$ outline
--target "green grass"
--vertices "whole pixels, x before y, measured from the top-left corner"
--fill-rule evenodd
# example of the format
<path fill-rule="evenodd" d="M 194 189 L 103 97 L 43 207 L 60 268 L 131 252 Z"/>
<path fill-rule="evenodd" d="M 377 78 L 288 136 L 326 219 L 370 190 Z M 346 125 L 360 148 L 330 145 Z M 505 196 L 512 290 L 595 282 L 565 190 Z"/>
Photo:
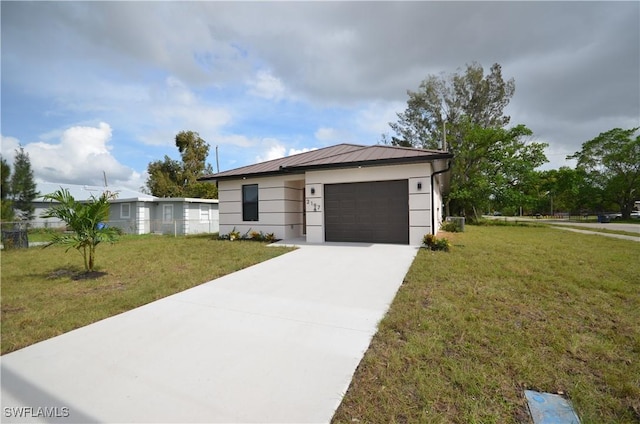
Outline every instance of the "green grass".
<path fill-rule="evenodd" d="M 35 242 L 46 242 L 50 241 L 51 237 L 51 235 L 45 231 L 39 230 L 37 231 L 29 231 L 28 235 L 28 239 L 30 243 Z"/>
<path fill-rule="evenodd" d="M 345 398 L 334 416 L 333 423 L 510 423 L 531 422 L 523 395 L 524 388 L 563 394 L 570 398 L 583 423 L 632 423 L 640 420 L 640 245 L 636 242 L 564 232 L 544 227 L 495 226 L 487 227 L 467 226 L 465 233 L 447 234 L 454 245 L 450 253 L 421 250 L 357 370 Z"/>
<path fill-rule="evenodd" d="M 144 236 L 124 236 L 116 245 L 102 244 L 98 246 L 96 271 L 103 274 L 94 279 L 76 279 L 83 271 L 83 260 L 81 255 L 72 249 L 65 253 L 65 248 L 59 247 L 21 249 L 2 251 L 1 266 L 2 354 L 6 353 L 139 306 L 279 255 L 291 249 L 270 247 L 258 242 L 232 242 L 215 240 L 210 236 L 169 237 L 148 235 Z"/>

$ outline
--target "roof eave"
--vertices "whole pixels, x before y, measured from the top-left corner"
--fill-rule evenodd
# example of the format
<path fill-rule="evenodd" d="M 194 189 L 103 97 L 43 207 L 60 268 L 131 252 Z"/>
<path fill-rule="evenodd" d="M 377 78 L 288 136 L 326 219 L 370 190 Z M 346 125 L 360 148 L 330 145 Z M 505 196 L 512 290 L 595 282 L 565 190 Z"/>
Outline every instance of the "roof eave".
<path fill-rule="evenodd" d="M 212 175 L 199 178 L 199 181 L 214 181 L 233 180 L 281 175 L 286 174 L 298 174 L 313 170 L 342 169 L 354 168 L 368 166 L 384 166 L 415 163 L 428 163 L 436 160 L 449 159 L 453 158 L 453 154 L 445 152 L 428 156 L 417 156 L 393 158 L 368 160 L 340 163 L 333 163 L 309 165 L 302 165 L 286 167 L 281 167 L 277 170 L 254 173 L 240 174 L 221 176 Z"/>
<path fill-rule="evenodd" d="M 233 180 L 249 178 L 264 177 L 286 174 L 298 173 L 302 173 L 305 171 L 300 171 L 291 167 L 281 167 L 277 170 L 260 172 L 254 173 L 247 173 L 228 175 L 224 175 L 218 176 L 215 174 L 198 178 L 198 181 L 213 181 L 211 182 L 226 180 Z"/>

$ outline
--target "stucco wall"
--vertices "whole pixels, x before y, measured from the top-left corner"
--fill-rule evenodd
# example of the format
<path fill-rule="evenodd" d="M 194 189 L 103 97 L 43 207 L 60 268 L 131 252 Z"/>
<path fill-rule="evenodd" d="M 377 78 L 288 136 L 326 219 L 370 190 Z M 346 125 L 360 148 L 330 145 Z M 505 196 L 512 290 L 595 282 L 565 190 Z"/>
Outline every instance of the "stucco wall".
<path fill-rule="evenodd" d="M 219 201 L 220 234 L 227 234 L 235 229 L 243 234 L 249 231 L 261 231 L 265 233 L 274 233 L 275 237 L 281 239 L 288 239 L 302 236 L 303 230 L 303 201 L 304 183 L 302 174 L 287 176 L 259 178 L 252 178 L 244 180 L 220 181 L 218 185 Z M 242 187 L 246 184 L 258 184 L 258 221 L 242 221 Z"/>
<path fill-rule="evenodd" d="M 208 203 L 188 202 L 185 207 L 188 218 L 186 230 L 187 234 L 213 233 L 219 231 L 219 223 L 218 204 L 212 203 Z M 208 215 L 208 219 L 203 219 L 201 212 L 201 207 L 204 206 L 209 210 Z"/>
<path fill-rule="evenodd" d="M 256 178 L 249 178 L 242 180 L 222 181 L 218 182 L 220 223 L 220 234 L 227 234 L 235 229 L 243 234 L 251 230 L 274 234 L 278 239 L 289 239 L 303 236 L 303 209 L 306 213 L 306 240 L 312 243 L 323 243 L 325 234 L 324 221 L 324 184 L 395 180 L 407 179 L 409 188 L 409 244 L 420 245 L 425 234 L 432 232 L 431 163 L 415 164 L 356 168 L 340 170 L 311 171 L 304 174 Z M 259 206 L 258 221 L 242 222 L 242 186 L 246 184 L 258 184 Z M 436 190 L 436 214 L 441 204 L 439 191 Z"/>
<path fill-rule="evenodd" d="M 411 164 L 409 165 L 401 165 L 355 168 L 340 170 L 312 171 L 306 173 L 306 188 L 307 241 L 314 243 L 323 243 L 325 234 L 324 221 L 324 184 L 408 179 L 409 183 L 409 244 L 414 245 L 420 245 L 425 234 L 431 232 L 431 187 L 430 182 L 431 164 Z M 418 190 L 418 183 L 422 185 Z M 312 188 L 315 193 L 311 194 Z"/>
<path fill-rule="evenodd" d="M 441 174 L 434 176 L 434 179 L 434 215 L 435 229 L 434 234 L 437 234 L 442 224 L 443 220 L 442 199 L 441 180 L 445 177 Z"/>

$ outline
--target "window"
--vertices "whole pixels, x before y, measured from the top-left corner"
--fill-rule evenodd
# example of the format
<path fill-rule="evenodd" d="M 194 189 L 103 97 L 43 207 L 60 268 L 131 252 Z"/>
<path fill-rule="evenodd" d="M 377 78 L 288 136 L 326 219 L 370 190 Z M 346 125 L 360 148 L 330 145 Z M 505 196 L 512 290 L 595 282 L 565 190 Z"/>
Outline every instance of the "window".
<path fill-rule="evenodd" d="M 200 222 L 203 223 L 208 223 L 210 220 L 210 206 L 207 204 L 201 204 L 200 207 Z"/>
<path fill-rule="evenodd" d="M 120 214 L 121 218 L 126 219 L 130 218 L 130 206 L 132 206 L 128 203 L 125 203 L 121 204 L 121 212 Z"/>
<path fill-rule="evenodd" d="M 167 205 L 163 205 L 163 214 L 162 221 L 165 222 L 172 222 L 173 220 L 173 205 L 169 204 Z"/>
<path fill-rule="evenodd" d="M 243 221 L 258 221 L 258 187 L 257 183 L 252 185 L 242 185 L 242 209 Z"/>

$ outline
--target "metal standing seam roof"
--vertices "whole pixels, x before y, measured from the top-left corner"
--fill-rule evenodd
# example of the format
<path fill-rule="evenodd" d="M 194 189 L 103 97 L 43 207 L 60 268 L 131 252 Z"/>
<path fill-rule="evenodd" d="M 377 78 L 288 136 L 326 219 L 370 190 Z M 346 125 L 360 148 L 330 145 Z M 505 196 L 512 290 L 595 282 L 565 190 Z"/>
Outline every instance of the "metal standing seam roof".
<path fill-rule="evenodd" d="M 337 145 L 276 159 L 204 176 L 199 180 L 207 180 L 230 179 L 246 176 L 272 174 L 287 172 L 300 172 L 311 169 L 318 168 L 345 167 L 357 166 L 367 164 L 375 164 L 380 165 L 398 163 L 404 163 L 427 162 L 438 159 L 445 159 L 452 158 L 453 154 L 443 151 L 379 145 L 367 146 L 351 144 L 341 144 Z"/>

